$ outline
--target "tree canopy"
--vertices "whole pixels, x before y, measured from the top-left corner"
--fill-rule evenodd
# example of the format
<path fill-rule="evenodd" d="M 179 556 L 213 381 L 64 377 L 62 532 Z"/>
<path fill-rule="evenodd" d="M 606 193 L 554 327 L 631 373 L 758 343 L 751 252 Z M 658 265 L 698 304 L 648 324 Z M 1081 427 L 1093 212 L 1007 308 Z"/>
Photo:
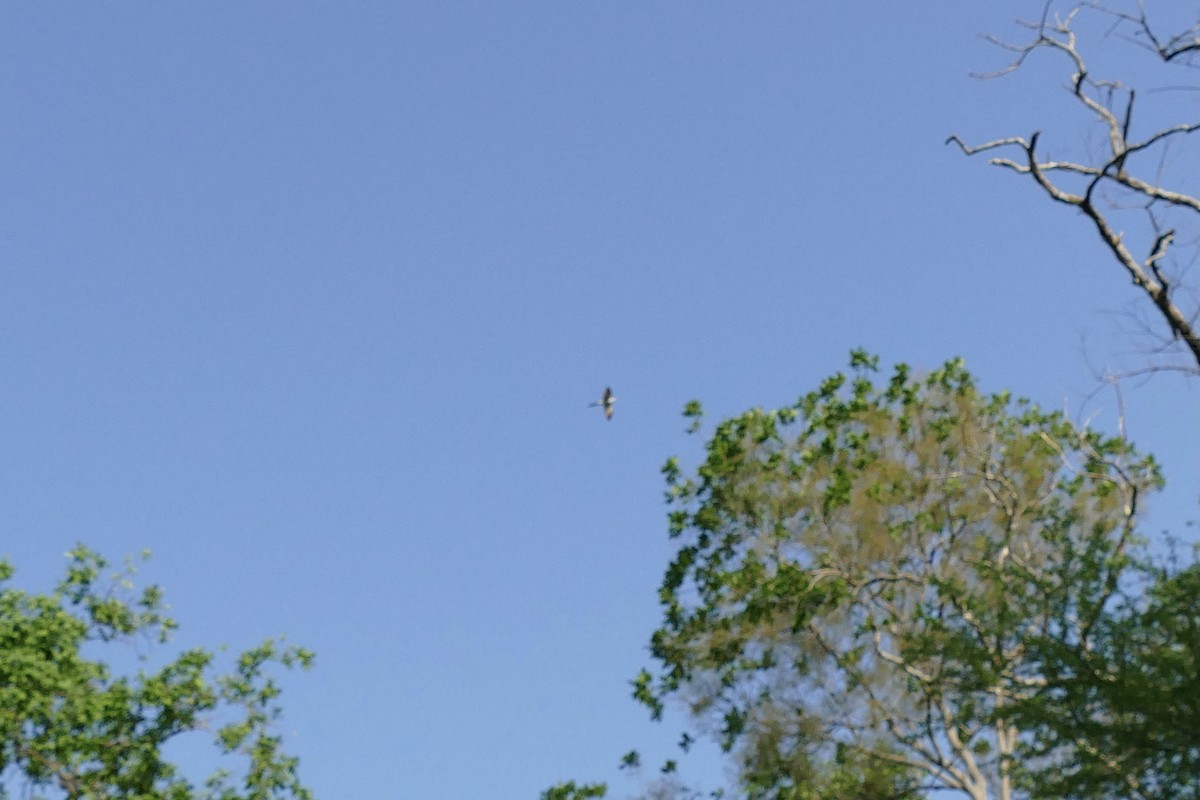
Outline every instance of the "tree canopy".
<path fill-rule="evenodd" d="M 661 586 L 664 621 L 651 640 L 659 671 L 640 675 L 636 693 L 657 715 L 669 698 L 681 698 L 696 721 L 717 733 L 724 748 L 737 754 L 741 785 L 749 797 L 842 796 L 833 779 L 848 771 L 887 784 L 876 796 L 901 796 L 929 788 L 958 790 L 975 799 L 1012 797 L 1034 765 L 1023 758 L 1026 729 L 1016 722 L 1014 708 L 1030 711 L 1049 681 L 1041 657 L 1049 641 L 1071 650 L 1090 650 L 1123 584 L 1143 497 L 1161 482 L 1152 460 L 1138 456 L 1127 442 L 1075 427 L 1061 415 L 1002 394 L 984 395 L 958 360 L 918 380 L 901 364 L 884 384 L 876 386 L 877 360 L 859 351 L 852 356 L 853 375 L 836 374 L 792 406 L 769 412 L 756 409 L 719 424 L 707 444 L 707 458 L 689 478 L 673 460 L 665 467 L 672 506 L 671 535 L 681 543 Z"/>
<path fill-rule="evenodd" d="M 12 587 L 13 567 L 0 561 L 0 777 L 0 794 L 36 798 L 152 800 L 306 800 L 312 796 L 299 780 L 296 759 L 286 754 L 272 726 L 280 714 L 278 685 L 271 675 L 272 665 L 308 667 L 313 657 L 307 651 L 269 640 L 237 657 L 231 670 L 219 673 L 213 651 L 197 648 L 184 650 L 159 668 L 120 675 L 111 664 L 129 659 L 129 648 L 114 653 L 114 646 L 165 642 L 176 626 L 164 612 L 161 590 L 152 586 L 136 593 L 129 579 L 133 568 L 109 577 L 105 559 L 82 546 L 71 551 L 65 577 L 47 594 L 30 594 Z M 169 745 L 192 733 L 210 736 L 223 767 L 205 778 L 197 778 L 168 756 Z"/>

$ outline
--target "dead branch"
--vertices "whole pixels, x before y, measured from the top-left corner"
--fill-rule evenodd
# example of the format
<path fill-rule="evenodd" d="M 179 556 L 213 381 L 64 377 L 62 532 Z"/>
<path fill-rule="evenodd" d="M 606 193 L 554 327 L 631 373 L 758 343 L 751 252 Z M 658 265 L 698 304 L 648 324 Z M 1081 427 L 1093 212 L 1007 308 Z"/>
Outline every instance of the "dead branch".
<path fill-rule="evenodd" d="M 1200 52 L 1200 21 L 1189 29 L 1174 35 L 1164 41 L 1158 37 L 1148 21 L 1143 4 L 1139 2 L 1138 14 L 1135 15 L 1105 6 L 1099 3 L 1089 1 L 1083 4 L 1087 7 L 1108 14 L 1121 21 L 1132 23 L 1136 28 L 1134 36 L 1127 39 L 1155 52 L 1165 62 L 1169 62 L 1192 53 Z"/>
<path fill-rule="evenodd" d="M 988 163 L 1028 177 L 1053 201 L 1075 207 L 1091 222 L 1100 239 L 1139 290 L 1145 295 L 1166 327 L 1171 341 L 1181 343 L 1200 370 L 1200 331 L 1196 324 L 1196 308 L 1189 314 L 1175 302 L 1175 284 L 1161 266 L 1175 240 L 1175 230 L 1161 230 L 1155 211 L 1175 209 L 1200 215 L 1200 197 L 1163 186 L 1157 173 L 1152 180 L 1135 175 L 1134 157 L 1153 152 L 1164 153 L 1171 141 L 1200 131 L 1200 120 L 1166 126 L 1139 140 L 1132 136 L 1136 93 L 1120 81 L 1092 79 L 1071 24 L 1084 8 L 1112 16 L 1115 26 L 1133 27 L 1133 36 L 1126 37 L 1164 62 L 1188 63 L 1191 55 L 1200 52 L 1200 20 L 1186 31 L 1165 37 L 1155 31 L 1140 3 L 1134 14 L 1087 1 L 1073 8 L 1064 16 L 1050 19 L 1051 2 L 1046 3 L 1040 21 L 1017 23 L 1034 34 L 1030 41 L 1015 45 L 990 36 L 989 41 L 1016 55 L 1005 68 L 978 77 L 997 78 L 1020 69 L 1033 52 L 1046 49 L 1066 56 L 1072 69 L 1069 84 L 1071 95 L 1105 129 L 1108 153 L 1094 163 L 1044 159 L 1038 152 L 1039 131 L 1027 137 L 1006 137 L 971 146 L 954 134 L 945 141 L 956 144 L 967 157 L 991 151 L 1018 151 L 1015 157 L 993 156 Z M 1113 186 L 1141 198 L 1150 217 L 1154 238 L 1146 256 L 1137 257 L 1110 216 L 1119 206 L 1099 203 L 1105 186 Z M 1081 179 L 1082 189 L 1069 190 L 1050 177 L 1056 174 L 1074 175 Z"/>

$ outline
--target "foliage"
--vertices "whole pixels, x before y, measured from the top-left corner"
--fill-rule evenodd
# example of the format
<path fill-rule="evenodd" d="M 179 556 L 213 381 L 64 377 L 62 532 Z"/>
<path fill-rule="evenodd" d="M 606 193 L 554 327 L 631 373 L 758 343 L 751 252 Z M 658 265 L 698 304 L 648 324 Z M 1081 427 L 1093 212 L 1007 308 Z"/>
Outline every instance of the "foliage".
<path fill-rule="evenodd" d="M 1117 632 L 1109 620 L 1130 567 L 1135 523 L 1144 495 L 1161 483 L 1153 461 L 1138 456 L 1127 442 L 1073 427 L 1065 418 L 1004 394 L 982 395 L 960 361 L 952 361 L 922 380 L 902 365 L 879 387 L 877 359 L 856 351 L 850 377 L 838 373 L 793 405 L 773 412 L 754 410 L 718 424 L 694 478 L 672 459 L 664 469 L 669 487 L 671 534 L 680 543 L 660 589 L 664 620 L 651 639 L 658 674 L 644 672 L 635 683 L 635 696 L 659 716 L 669 698 L 681 699 L 696 722 L 737 759 L 740 788 L 750 798 L 908 797 L 929 789 L 953 789 L 974 798 L 1011 798 L 1037 766 L 1020 760 L 1026 735 L 1057 709 L 1033 702 L 1047 685 L 1050 645 L 1082 652 Z M 1059 742 L 1059 748 L 1078 749 L 1079 741 Z"/>
<path fill-rule="evenodd" d="M 121 798 L 128 800 L 259 800 L 312 797 L 297 776 L 297 759 L 284 753 L 271 725 L 279 717 L 278 686 L 268 673 L 272 665 L 309 667 L 311 653 L 269 641 L 240 655 L 229 674 L 215 673 L 213 652 L 189 648 L 159 669 L 130 676 L 115 674 L 109 664 L 91 655 L 148 639 L 165 642 L 176 626 L 165 614 L 160 590 L 152 586 L 135 595 L 130 580 L 131 566 L 110 586 L 103 576 L 108 564 L 97 554 L 81 546 L 71 551 L 65 578 L 49 594 L 28 594 L 10 586 L 14 568 L 0 561 L 0 766 L 9 784 L 23 783 L 26 797 Z M 168 746 L 194 731 L 208 731 L 228 767 L 197 786 L 163 753 Z"/>
<path fill-rule="evenodd" d="M 1015 710 L 1015 719 L 1033 732 L 1026 754 L 1054 767 L 1039 771 L 1037 787 L 1040 797 L 1085 798 L 1114 796 L 1187 800 L 1200 799 L 1200 564 L 1181 569 L 1163 567 L 1140 598 L 1131 600 L 1098 624 L 1091 648 L 1074 647 L 1051 641 L 1039 643 L 1047 684 L 1028 704 Z"/>
<path fill-rule="evenodd" d="M 604 797 L 606 793 L 606 788 L 604 784 L 577 785 L 573 780 L 556 785 L 540 795 L 541 800 L 587 800 L 587 798 L 597 798 Z"/>

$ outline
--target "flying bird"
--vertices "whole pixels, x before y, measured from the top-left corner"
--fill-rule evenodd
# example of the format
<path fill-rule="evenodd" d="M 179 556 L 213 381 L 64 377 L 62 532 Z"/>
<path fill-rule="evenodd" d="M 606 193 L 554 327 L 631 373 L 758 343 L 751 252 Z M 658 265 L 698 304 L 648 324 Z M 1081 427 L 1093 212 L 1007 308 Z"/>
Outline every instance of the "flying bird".
<path fill-rule="evenodd" d="M 607 420 L 611 420 L 613 415 L 614 405 L 617 399 L 610 388 L 606 388 L 600 401 L 590 403 L 588 407 L 601 407 Z"/>

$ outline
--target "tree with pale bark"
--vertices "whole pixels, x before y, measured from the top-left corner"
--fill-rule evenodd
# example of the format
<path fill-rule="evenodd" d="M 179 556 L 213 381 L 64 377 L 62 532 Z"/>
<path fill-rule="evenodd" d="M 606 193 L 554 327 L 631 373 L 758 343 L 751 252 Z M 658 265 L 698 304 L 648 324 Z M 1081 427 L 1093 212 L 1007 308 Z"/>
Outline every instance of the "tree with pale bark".
<path fill-rule="evenodd" d="M 1072 652 L 1090 652 L 1120 598 L 1136 551 L 1136 524 L 1146 495 L 1160 484 L 1157 469 L 1122 440 L 1077 428 L 1062 416 L 1000 394 L 984 395 L 958 361 L 916 380 L 903 365 L 877 386 L 875 359 L 856 352 L 851 376 L 835 375 L 794 405 L 773 412 L 754 410 L 719 424 L 707 445 L 707 457 L 691 477 L 670 461 L 671 533 L 680 544 L 659 591 L 665 618 L 651 640 L 657 668 L 638 677 L 636 695 L 658 715 L 674 699 L 736 759 L 740 792 L 751 798 L 915 797 L 938 788 L 978 800 L 1019 798 L 1071 748 L 1089 748 L 1090 742 L 1057 740 L 1058 751 L 1030 758 L 1037 733 L 1065 711 L 1046 699 L 1050 645 Z M 848 774 L 861 782 L 852 791 L 844 782 Z"/>

